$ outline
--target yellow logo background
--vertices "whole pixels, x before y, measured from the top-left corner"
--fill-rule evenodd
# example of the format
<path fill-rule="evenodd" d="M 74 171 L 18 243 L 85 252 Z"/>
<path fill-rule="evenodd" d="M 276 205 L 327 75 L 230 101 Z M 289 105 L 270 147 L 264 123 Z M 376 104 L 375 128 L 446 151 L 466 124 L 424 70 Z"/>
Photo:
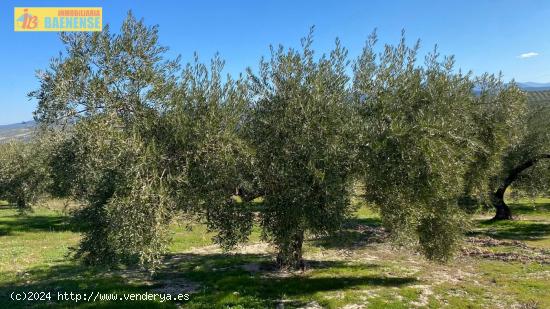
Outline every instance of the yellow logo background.
<path fill-rule="evenodd" d="M 102 7 L 14 7 L 14 31 L 102 31 Z"/>

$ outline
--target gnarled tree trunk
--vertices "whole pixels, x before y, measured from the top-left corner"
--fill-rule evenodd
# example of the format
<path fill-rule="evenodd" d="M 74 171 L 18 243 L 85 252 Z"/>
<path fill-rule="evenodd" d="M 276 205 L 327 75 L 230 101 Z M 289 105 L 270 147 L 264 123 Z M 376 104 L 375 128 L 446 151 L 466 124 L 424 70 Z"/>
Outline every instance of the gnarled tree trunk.
<path fill-rule="evenodd" d="M 508 220 L 512 219 L 512 214 L 511 210 L 504 200 L 504 194 L 506 190 L 519 176 L 521 172 L 537 163 L 540 159 L 550 159 L 550 154 L 541 154 L 530 159 L 517 166 L 510 171 L 507 176 L 497 190 L 491 194 L 492 203 L 496 210 L 496 213 L 492 220 Z"/>
<path fill-rule="evenodd" d="M 496 192 L 493 193 L 491 197 L 492 199 L 492 203 L 496 210 L 496 213 L 492 220 L 508 220 L 512 219 L 512 215 L 510 207 L 505 203 L 504 198 L 504 193 L 506 189 L 509 186 L 504 186 L 506 187 L 501 187 L 504 189 L 499 188 Z"/>
<path fill-rule="evenodd" d="M 277 264 L 280 269 L 285 269 L 304 270 L 305 266 L 303 259 L 302 253 L 302 249 L 304 238 L 304 231 L 297 231 L 292 238 L 289 243 L 279 245 L 279 251 L 277 257 Z"/>

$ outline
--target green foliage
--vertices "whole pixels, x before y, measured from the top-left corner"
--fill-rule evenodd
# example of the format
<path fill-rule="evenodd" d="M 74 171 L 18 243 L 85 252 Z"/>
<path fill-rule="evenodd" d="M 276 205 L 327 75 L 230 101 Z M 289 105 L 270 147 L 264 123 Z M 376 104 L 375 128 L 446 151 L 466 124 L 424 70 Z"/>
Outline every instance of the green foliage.
<path fill-rule="evenodd" d="M 454 58 L 446 57 L 441 61 L 436 50 L 427 56 L 424 66 L 417 65 L 416 59 L 419 43 L 412 47 L 407 47 L 404 36 L 398 46 L 386 46 L 383 53 L 376 55 L 373 48 L 376 42 L 376 35 L 372 34 L 355 67 L 354 91 L 362 121 L 361 129 L 363 138 L 360 142 L 365 147 L 362 156 L 367 199 L 379 206 L 383 221 L 397 241 L 404 244 L 419 242 L 421 250 L 431 259 L 446 260 L 452 255 L 464 223 L 457 201 L 464 187 L 464 176 L 475 152 L 480 147 L 474 136 L 476 129 L 471 114 L 474 102 L 472 81 L 469 74 L 454 71 Z"/>
<path fill-rule="evenodd" d="M 472 112 L 476 130 L 474 137 L 482 147 L 475 152 L 475 158 L 468 170 L 466 176 L 466 185 L 464 191 L 466 196 L 474 195 L 484 204 L 491 204 L 489 193 L 493 192 L 496 184 L 494 177 L 502 167 L 502 158 L 510 148 L 517 144 L 526 131 L 525 125 L 527 109 L 525 94 L 513 83 L 506 85 L 501 81 L 501 76 L 496 77 L 486 74 L 476 80 L 476 84 L 479 88 L 479 94 L 475 99 L 475 104 Z"/>
<path fill-rule="evenodd" d="M 440 207 L 436 210 L 430 210 L 427 214 L 423 214 L 417 225 L 416 230 L 420 245 L 420 250 L 426 258 L 433 260 L 444 261 L 450 258 L 459 248 L 463 233 L 466 227 L 463 225 L 465 222 L 461 212 L 456 210 L 456 205 L 448 205 L 445 207 Z"/>
<path fill-rule="evenodd" d="M 338 229 L 342 221 L 350 212 L 349 194 L 353 152 L 351 146 L 352 131 L 350 126 L 351 108 L 346 70 L 348 63 L 346 59 L 347 52 L 336 40 L 336 46 L 328 56 L 323 55 L 317 60 L 312 49 L 312 34 L 302 41 L 302 52 L 292 49 L 273 49 L 269 60 L 261 62 L 258 76 L 250 72 L 250 83 L 253 99 L 251 103 L 251 116 L 246 128 L 247 137 L 255 151 L 254 158 L 258 180 L 265 201 L 260 214 L 264 238 L 274 243 L 279 251 L 278 261 L 281 266 L 298 267 L 301 262 L 301 248 L 305 232 L 324 234 Z"/>
<path fill-rule="evenodd" d="M 543 100 L 544 97 L 540 93 L 528 95 L 528 103 L 527 114 L 523 122 L 524 130 L 518 141 L 509 147 L 504 154 L 502 158 L 503 164 L 500 170 L 496 174 L 494 180 L 497 186 L 507 176 L 510 170 L 527 161 L 545 155 L 550 155 L 550 99 Z M 546 158 L 542 158 L 533 166 L 523 171 L 518 180 L 513 185 L 515 197 L 533 197 L 550 193 L 550 171 L 549 164 L 550 159 Z"/>
<path fill-rule="evenodd" d="M 214 58 L 209 67 L 199 62 L 196 55 L 194 63 L 188 64 L 183 71 L 181 80 L 176 87 L 171 100 L 167 105 L 160 121 L 165 124 L 167 130 L 163 140 L 167 159 L 167 178 L 170 184 L 171 194 L 178 207 L 195 215 L 206 222 L 210 230 L 215 230 L 219 233 L 214 240 L 225 248 L 234 247 L 237 243 L 246 241 L 252 229 L 252 212 L 231 197 L 243 188 L 250 191 L 252 179 L 252 163 L 251 150 L 241 136 L 241 132 L 247 109 L 247 97 L 246 86 L 243 79 L 234 80 L 229 76 L 223 78 L 221 74 L 224 63 L 219 57 Z"/>
<path fill-rule="evenodd" d="M 164 179 L 158 177 L 159 169 L 156 151 L 153 146 L 147 145 L 139 136 L 110 128 L 100 120 L 81 122 L 75 135 L 79 141 L 77 145 L 76 180 L 75 196 L 86 203 L 86 207 L 76 212 L 75 221 L 88 226 L 76 254 L 89 263 L 98 264 L 123 262 L 128 263 L 138 262 L 153 268 L 159 261 L 166 248 L 167 241 L 165 229 L 169 222 L 169 210 L 174 208 L 164 196 Z M 102 138 L 89 135 L 93 132 Z"/>
<path fill-rule="evenodd" d="M 178 68 L 177 61 L 163 60 L 167 49 L 158 44 L 158 31 L 156 27 L 147 27 L 130 14 L 122 26 L 120 34 L 112 35 L 107 27 L 103 32 L 92 34 L 88 33 L 62 34 L 61 38 L 67 49 L 66 54 L 54 59 L 49 70 L 40 73 L 41 88 L 29 95 L 38 99 L 38 107 L 34 116 L 45 130 L 55 131 L 62 127 L 69 135 L 62 138 L 58 149 L 52 153 L 53 174 L 61 178 L 54 183 L 52 190 L 57 194 L 66 194 L 70 192 L 86 206 L 75 215 L 75 220 L 87 225 L 77 255 L 92 263 L 109 263 L 138 261 L 142 264 L 153 266 L 158 262 L 166 244 L 165 227 L 170 218 L 167 214 L 173 206 L 166 197 L 161 156 L 156 140 L 159 132 L 156 126 L 162 104 L 166 101 L 174 82 L 173 72 Z M 58 160 L 64 160 L 65 166 L 60 166 Z"/>
<path fill-rule="evenodd" d="M 37 164 L 54 178 L 46 187 L 54 196 L 71 196 L 84 203 L 73 219 L 86 227 L 77 254 L 90 263 L 135 263 L 155 267 L 166 249 L 168 224 L 182 212 L 206 224 L 209 230 L 217 232 L 213 240 L 227 250 L 247 240 L 257 217 L 265 239 L 277 246 L 279 266 L 302 267 L 302 243 L 308 234 L 318 235 L 336 232 L 353 209 L 350 199 L 351 183 L 359 177 L 365 183 L 367 199 L 379 207 L 383 222 L 398 242 L 419 244 L 420 250 L 430 259 L 447 260 L 456 248 L 466 221 L 459 201 L 461 197 L 487 191 L 493 182 L 488 176 L 510 163 L 500 161 L 503 154 L 547 144 L 544 131 L 529 135 L 535 128 L 523 129 L 524 95 L 513 85 L 504 86 L 499 77 L 487 75 L 477 78 L 455 71 L 453 57 L 440 58 L 436 49 L 421 66 L 416 60 L 418 45 L 407 47 L 404 37 L 397 46 L 387 46 L 378 56 L 374 50 L 376 35 L 372 36 L 353 68 L 353 80 L 349 76 L 347 53 L 338 40 L 334 49 L 327 55 L 315 56 L 312 46 L 312 34 L 302 40 L 302 50 L 271 48 L 271 58 L 261 61 L 257 74 L 249 69 L 247 78 L 222 75 L 224 63 L 217 55 L 208 67 L 196 59 L 182 69 L 178 59 L 166 60 L 167 48 L 158 44 L 158 27 L 149 27 L 129 14 L 118 34 L 111 34 L 107 26 L 103 32 L 61 34 L 67 52 L 53 60 L 49 69 L 39 73 L 41 87 L 29 95 L 39 100 L 35 117 L 50 140 L 44 165 Z M 3 180 L 3 188 L 33 187 Z M 252 206 L 251 200 L 262 196 L 262 206 Z M 17 150 L 5 156 L 13 161 Z M 26 182 L 34 179 L 21 171 Z M 475 85 L 481 89 L 479 95 L 474 93 Z"/>
<path fill-rule="evenodd" d="M 550 160 L 546 159 L 539 162 L 534 166 L 524 171 L 513 185 L 511 195 L 516 199 L 523 197 L 534 199 L 541 196 L 550 196 Z"/>
<path fill-rule="evenodd" d="M 4 144 L 0 144 L 0 198 L 5 199 L 9 202 L 15 204 L 21 212 L 30 210 L 33 203 L 45 193 L 50 181 L 49 170 L 46 161 L 46 147 L 39 140 L 30 143 L 18 142 L 12 142 Z"/>
<path fill-rule="evenodd" d="M 36 98 L 39 104 L 35 112 L 35 118 L 41 125 L 62 125 L 73 124 L 81 119 L 85 119 L 98 115 L 108 115 L 122 120 L 122 125 L 127 128 L 136 126 L 139 119 L 150 113 L 152 109 L 166 100 L 167 92 L 173 84 L 173 72 L 179 68 L 177 60 L 165 60 L 164 55 L 168 49 L 158 44 L 158 30 L 157 26 L 149 27 L 129 13 L 122 26 L 119 34 L 111 34 L 108 25 L 102 32 L 88 33 L 62 33 L 60 37 L 67 52 L 52 60 L 48 70 L 37 72 L 41 83 L 40 89 L 32 92 L 28 95 Z"/>

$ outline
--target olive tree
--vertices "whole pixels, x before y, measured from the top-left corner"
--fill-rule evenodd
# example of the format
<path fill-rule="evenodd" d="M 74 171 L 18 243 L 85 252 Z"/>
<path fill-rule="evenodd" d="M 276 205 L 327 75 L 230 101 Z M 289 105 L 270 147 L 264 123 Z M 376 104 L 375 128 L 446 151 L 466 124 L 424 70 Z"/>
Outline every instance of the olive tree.
<path fill-rule="evenodd" d="M 466 171 L 473 160 L 473 155 L 479 148 L 475 135 L 476 127 L 471 114 L 475 100 L 473 91 L 474 83 L 470 75 L 454 70 L 454 57 L 440 57 L 436 49 L 426 56 L 424 66 L 417 63 L 419 43 L 411 47 L 407 46 L 404 35 L 397 46 L 386 45 L 381 53 L 377 54 L 374 49 L 377 38 L 373 32 L 354 67 L 353 90 L 361 120 L 359 144 L 363 147 L 361 152 L 367 199 L 379 208 L 383 222 L 398 243 L 407 244 L 419 244 L 419 249 L 430 259 L 445 260 L 451 257 L 461 236 L 465 221 L 458 201 L 463 192 Z"/>
<path fill-rule="evenodd" d="M 130 15 L 123 24 L 120 34 L 111 35 L 107 29 L 97 34 L 63 34 L 62 39 L 68 49 L 66 55 L 53 60 L 50 70 L 40 73 L 41 88 L 31 94 L 39 100 L 36 118 L 45 130 L 55 131 L 64 128 L 59 147 L 52 152 L 52 169 L 57 179 L 51 188 L 58 194 L 71 194 L 86 204 L 75 216 L 75 220 L 86 227 L 77 254 L 92 263 L 138 262 L 153 267 L 159 262 L 168 240 L 166 232 L 170 221 L 182 210 L 207 223 L 208 229 L 218 231 L 215 241 L 227 248 L 245 240 L 252 228 L 252 212 L 245 209 L 235 196 L 252 190 L 253 177 L 250 150 L 240 133 L 246 119 L 247 95 L 245 80 L 222 76 L 223 61 L 217 56 L 209 67 L 199 63 L 198 57 L 180 72 L 179 60 L 165 60 L 166 47 L 158 46 L 157 27 L 148 27 Z"/>
<path fill-rule="evenodd" d="M 9 202 L 15 204 L 19 211 L 30 211 L 33 203 L 46 192 L 50 182 L 50 178 L 48 166 L 46 163 L 46 155 L 44 151 L 45 147 L 40 140 L 30 142 L 14 141 L 0 145 L 0 199 L 5 199 Z"/>
<path fill-rule="evenodd" d="M 547 166 L 550 156 L 550 105 L 547 100 L 540 102 L 531 97 L 522 125 L 524 129 L 523 133 L 517 141 L 509 146 L 501 157 L 502 164 L 499 170 L 491 177 L 492 185 L 490 193 L 492 197 L 493 206 L 497 209 L 493 220 L 504 220 L 512 218 L 512 212 L 509 206 L 504 202 L 504 195 L 507 189 L 518 180 L 518 187 L 520 193 L 531 194 L 531 195 L 544 192 L 544 189 L 548 188 L 548 184 L 540 181 L 547 181 L 550 179 Z"/>
<path fill-rule="evenodd" d="M 336 47 L 327 55 L 323 55 L 316 59 L 312 47 L 312 33 L 306 38 L 302 40 L 302 50 L 278 48 L 271 48 L 271 58 L 260 62 L 258 74 L 249 70 L 249 85 L 252 96 L 250 118 L 246 126 L 246 137 L 254 151 L 254 161 L 256 165 L 256 175 L 264 201 L 259 214 L 264 239 L 273 243 L 278 250 L 277 263 L 282 268 L 303 268 L 302 247 L 306 233 L 325 234 L 338 229 L 351 210 L 349 201 L 350 179 L 353 160 L 351 142 L 353 136 L 350 124 L 352 111 L 346 71 L 348 66 L 347 51 L 336 40 Z"/>
<path fill-rule="evenodd" d="M 226 249 L 246 240 L 252 228 L 252 212 L 243 201 L 243 190 L 251 192 L 253 180 L 251 150 L 242 136 L 242 129 L 246 119 L 248 98 L 245 82 L 241 76 L 236 80 L 229 76 L 222 76 L 224 63 L 217 55 L 211 62 L 210 66 L 200 63 L 196 54 L 194 61 L 185 67 L 169 102 L 163 107 L 164 111 L 160 121 L 164 131 L 162 135 L 163 152 L 166 159 L 166 177 L 169 183 L 170 195 L 178 209 L 194 215 L 196 219 L 205 222 L 210 230 L 218 233 L 214 240 Z"/>
<path fill-rule="evenodd" d="M 154 266 L 159 260 L 166 241 L 164 234 L 172 205 L 167 198 L 161 152 L 162 147 L 157 143 L 159 131 L 157 126 L 162 104 L 167 100 L 176 80 L 174 73 L 179 69 L 178 60 L 167 60 L 165 56 L 167 48 L 158 44 L 158 27 L 149 27 L 129 14 L 122 25 L 120 33 L 112 35 L 108 27 L 97 33 L 62 33 L 61 38 L 67 51 L 51 61 L 50 69 L 38 73 L 41 83 L 40 88 L 29 95 L 38 100 L 35 117 L 42 129 L 53 131 L 63 129 L 70 132 L 64 141 L 66 149 L 55 154 L 61 158 L 72 158 L 67 163 L 73 165 L 64 172 L 57 165 L 55 173 L 67 177 L 56 189 L 74 192 L 76 198 L 84 202 L 85 206 L 74 218 L 86 226 L 77 254 L 92 263 L 138 262 Z"/>
<path fill-rule="evenodd" d="M 512 183 L 510 186 L 514 189 L 510 192 L 510 198 L 514 199 L 525 198 L 532 200 L 536 200 L 536 198 L 543 196 L 550 196 L 550 156 L 545 157 L 533 162 L 533 165 L 523 170 Z"/>
<path fill-rule="evenodd" d="M 474 123 L 476 130 L 474 136 L 480 146 L 474 154 L 474 160 L 469 167 L 466 175 L 464 193 L 466 198 L 474 196 L 474 200 L 484 205 L 491 205 L 494 201 L 493 191 L 495 184 L 494 176 L 502 169 L 504 155 L 525 135 L 526 107 L 526 101 L 524 93 L 512 82 L 507 84 L 502 82 L 502 77 L 486 74 L 475 80 L 477 91 L 472 112 Z"/>

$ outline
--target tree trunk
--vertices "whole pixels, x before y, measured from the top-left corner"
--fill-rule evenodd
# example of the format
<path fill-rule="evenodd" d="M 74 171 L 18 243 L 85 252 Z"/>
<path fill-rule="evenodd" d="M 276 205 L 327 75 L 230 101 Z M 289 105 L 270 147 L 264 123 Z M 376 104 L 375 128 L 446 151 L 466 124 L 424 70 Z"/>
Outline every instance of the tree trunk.
<path fill-rule="evenodd" d="M 508 220 L 512 219 L 512 215 L 511 210 L 504 200 L 504 192 L 500 192 L 498 189 L 497 192 L 494 193 L 492 197 L 492 203 L 496 210 L 496 213 L 492 220 Z"/>
<path fill-rule="evenodd" d="M 304 237 L 304 231 L 297 231 L 292 237 L 290 241 L 287 243 L 279 245 L 279 251 L 277 257 L 277 264 L 280 269 L 304 270 L 305 266 L 303 259 L 302 253 L 302 249 Z"/>
<path fill-rule="evenodd" d="M 16 202 L 16 205 L 18 210 L 23 212 L 28 210 L 28 206 L 24 198 L 18 198 Z"/>
<path fill-rule="evenodd" d="M 512 215 L 511 210 L 504 200 L 504 194 L 506 190 L 519 176 L 521 172 L 537 163 L 540 159 L 550 159 L 550 154 L 541 154 L 530 159 L 517 166 L 510 171 L 507 176 L 502 183 L 495 192 L 491 194 L 492 199 L 492 203 L 496 210 L 496 213 L 492 220 L 509 220 L 513 218 Z"/>

